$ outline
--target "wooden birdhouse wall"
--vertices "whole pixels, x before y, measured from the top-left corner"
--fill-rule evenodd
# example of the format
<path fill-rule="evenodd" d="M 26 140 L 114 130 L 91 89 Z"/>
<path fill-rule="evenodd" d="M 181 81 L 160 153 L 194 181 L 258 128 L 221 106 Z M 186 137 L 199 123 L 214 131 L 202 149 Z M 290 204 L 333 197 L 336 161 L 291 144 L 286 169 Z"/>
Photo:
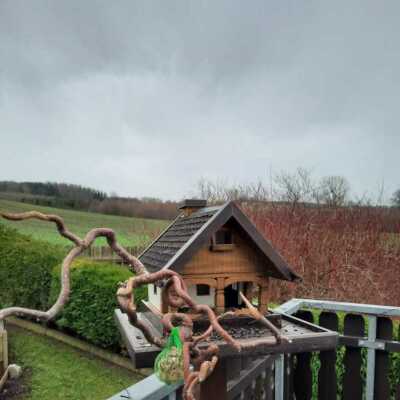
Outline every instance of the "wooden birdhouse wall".
<path fill-rule="evenodd" d="M 197 276 L 207 276 L 211 277 L 218 276 L 228 276 L 248 274 L 260 277 L 266 276 L 266 268 L 265 261 L 245 236 L 237 229 L 227 226 L 232 232 L 232 245 L 223 245 L 213 244 L 211 237 L 209 242 L 197 251 L 185 265 L 182 272 L 186 276 L 196 275 Z"/>
<path fill-rule="evenodd" d="M 209 285 L 214 295 L 212 304 L 207 300 L 207 304 L 215 306 L 218 312 L 223 312 L 225 308 L 225 299 L 226 295 L 225 290 L 229 285 L 236 285 L 239 290 L 244 290 L 244 283 L 251 283 L 260 287 L 259 294 L 260 294 L 259 301 L 260 308 L 264 311 L 267 307 L 268 301 L 268 288 L 269 282 L 268 273 L 268 269 L 265 263 L 265 257 L 263 258 L 257 250 L 252 242 L 238 229 L 233 225 L 226 224 L 223 229 L 229 230 L 232 235 L 232 244 L 220 244 L 216 243 L 215 238 L 210 238 L 209 242 L 199 249 L 185 265 L 181 272 L 189 288 L 194 288 L 199 284 Z M 204 303 L 205 297 L 199 297 L 198 301 Z"/>

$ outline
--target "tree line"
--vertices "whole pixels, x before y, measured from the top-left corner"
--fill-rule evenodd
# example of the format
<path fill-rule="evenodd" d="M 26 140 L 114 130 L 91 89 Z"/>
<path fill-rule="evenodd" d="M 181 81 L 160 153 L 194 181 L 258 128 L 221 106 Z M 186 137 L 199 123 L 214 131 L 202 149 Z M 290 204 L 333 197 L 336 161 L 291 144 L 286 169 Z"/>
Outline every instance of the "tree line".
<path fill-rule="evenodd" d="M 366 193 L 358 197 L 351 193 L 351 186 L 349 182 L 344 176 L 332 175 L 316 178 L 311 171 L 304 168 L 298 168 L 293 172 L 281 171 L 270 176 L 268 181 L 262 180 L 240 184 L 231 184 L 223 180 L 199 179 L 197 186 L 197 197 L 206 199 L 211 203 L 221 203 L 232 200 L 242 202 L 265 202 L 284 203 L 290 205 L 300 204 L 305 205 L 317 205 L 331 207 L 358 206 L 389 206 L 385 202 L 383 185 L 379 191 L 373 195 Z M 400 188 L 392 196 L 390 201 L 392 206 L 400 208 Z"/>
<path fill-rule="evenodd" d="M 28 182 L 0 181 L 0 198 L 32 204 L 36 205 L 85 211 L 124 216 L 159 219 L 173 219 L 177 214 L 177 202 L 169 201 L 165 201 L 155 198 L 126 198 L 115 196 L 109 196 L 105 192 L 95 189 L 79 185 L 62 183 L 46 182 Z"/>
<path fill-rule="evenodd" d="M 311 172 L 304 168 L 299 168 L 293 172 L 282 171 L 269 177 L 269 182 L 260 180 L 242 184 L 230 184 L 225 181 L 201 179 L 197 182 L 195 197 L 205 199 L 211 204 L 218 204 L 232 200 L 249 204 L 284 204 L 292 207 L 299 206 L 319 206 L 331 208 L 352 206 L 371 207 L 382 207 L 389 208 L 383 202 L 383 190 L 373 198 L 366 195 L 359 197 L 352 196 L 350 184 L 344 176 L 327 176 L 320 178 L 315 178 Z M 159 219 L 174 219 L 178 212 L 178 202 L 146 197 L 120 197 L 116 195 L 109 195 L 105 192 L 84 186 L 64 183 L 44 182 L 26 182 L 0 181 L 0 197 L 7 199 L 39 205 L 124 216 Z M 391 201 L 393 206 L 400 209 L 400 189 L 393 194 Z"/>
<path fill-rule="evenodd" d="M 328 218 L 343 211 L 357 219 L 365 221 L 378 220 L 381 225 L 381 230 L 390 233 L 400 233 L 400 189 L 392 196 L 390 207 L 384 196 L 383 188 L 373 196 L 366 194 L 357 197 L 352 194 L 350 184 L 344 176 L 327 176 L 320 178 L 315 178 L 311 172 L 303 168 L 299 168 L 293 172 L 279 172 L 270 177 L 269 182 L 260 180 L 252 183 L 232 184 L 222 181 L 201 179 L 198 183 L 197 193 L 199 198 L 207 199 L 209 204 L 219 204 L 229 201 L 235 201 L 241 204 L 242 208 L 254 215 L 260 212 L 268 212 L 279 214 L 285 210 L 296 215 L 302 212 L 310 216 L 316 214 Z"/>

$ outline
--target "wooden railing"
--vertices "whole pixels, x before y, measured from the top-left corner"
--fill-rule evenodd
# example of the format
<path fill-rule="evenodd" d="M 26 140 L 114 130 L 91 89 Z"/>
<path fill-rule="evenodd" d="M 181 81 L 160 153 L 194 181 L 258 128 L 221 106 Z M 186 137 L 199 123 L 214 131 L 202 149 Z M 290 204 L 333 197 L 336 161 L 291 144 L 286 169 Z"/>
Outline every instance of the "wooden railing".
<path fill-rule="evenodd" d="M 269 356 L 257 359 L 251 359 L 248 357 L 229 361 L 228 376 L 228 400 L 251 399 L 271 399 L 273 395 L 274 385 L 274 356 Z M 182 384 L 172 385 L 167 385 L 160 382 L 154 374 L 147 378 L 113 396 L 110 400 L 122 400 L 126 399 L 143 400 L 182 400 Z M 207 398 L 214 400 L 218 388 L 214 388 L 214 394 Z"/>
<path fill-rule="evenodd" d="M 242 399 L 267 400 L 309 400 L 313 399 L 328 400 L 373 400 L 381 400 L 400 399 L 400 376 L 394 376 L 393 363 L 390 359 L 392 353 L 400 352 L 400 343 L 397 336 L 393 341 L 393 318 L 400 318 L 400 308 L 302 299 L 294 299 L 273 310 L 281 313 L 290 314 L 340 333 L 338 349 L 313 353 L 283 354 L 254 359 L 246 358 L 229 359 L 228 378 L 228 399 L 237 400 Z M 134 399 L 141 400 L 182 399 L 181 385 L 169 386 L 162 383 L 153 375 L 109 399 L 111 400 Z M 396 362 L 400 364 L 400 356 Z M 389 378 L 392 373 L 392 377 L 392 383 Z"/>
<path fill-rule="evenodd" d="M 346 400 L 379 400 L 400 399 L 400 379 L 398 375 L 400 359 L 395 363 L 391 362 L 391 354 L 400 352 L 400 345 L 397 327 L 395 330 L 392 318 L 400 318 L 400 308 L 394 307 L 326 301 L 301 299 L 294 299 L 279 307 L 275 311 L 295 315 L 300 318 L 340 333 L 338 348 L 334 351 L 325 351 L 318 354 L 305 353 L 294 356 L 289 355 L 281 356 L 277 361 L 276 383 L 283 381 L 283 393 L 279 393 L 275 398 L 282 399 L 300 399 L 321 399 L 334 400 L 338 398 Z M 319 358 L 320 368 L 316 368 Z M 317 310 L 322 312 L 318 315 Z M 395 332 L 397 337 L 393 337 Z"/>
<path fill-rule="evenodd" d="M 82 255 L 83 257 L 87 257 L 97 261 L 113 262 L 118 263 L 123 262 L 119 256 L 112 252 L 111 248 L 107 246 L 92 246 L 85 251 Z M 124 246 L 125 249 L 131 254 L 136 256 L 140 254 L 146 248 L 143 246 Z"/>

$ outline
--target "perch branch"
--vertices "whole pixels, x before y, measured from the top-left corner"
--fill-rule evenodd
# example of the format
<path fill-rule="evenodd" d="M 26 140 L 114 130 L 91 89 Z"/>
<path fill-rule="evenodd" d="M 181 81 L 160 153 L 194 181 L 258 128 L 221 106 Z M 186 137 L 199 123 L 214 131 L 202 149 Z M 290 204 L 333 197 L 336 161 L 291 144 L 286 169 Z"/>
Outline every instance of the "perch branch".
<path fill-rule="evenodd" d="M 53 319 L 62 311 L 70 296 L 70 268 L 74 259 L 80 255 L 99 237 L 106 238 L 109 247 L 125 261 L 137 275 L 123 284 L 117 291 L 117 297 L 120 308 L 128 315 L 129 322 L 141 331 L 149 342 L 161 347 L 165 347 L 165 338 L 154 336 L 148 326 L 138 318 L 134 301 L 134 288 L 151 283 L 155 283 L 159 281 L 167 281 L 162 293 L 163 297 L 170 306 L 178 308 L 184 305 L 188 306 L 197 314 L 205 314 L 211 322 L 208 331 L 216 330 L 223 338 L 237 350 L 240 351 L 240 345 L 223 329 L 211 308 L 205 305 L 197 305 L 189 295 L 184 281 L 177 273 L 165 269 L 150 275 L 139 260 L 127 252 L 123 247 L 118 244 L 114 231 L 106 228 L 98 228 L 90 230 L 83 239 L 68 230 L 62 218 L 56 215 L 49 215 L 34 211 L 24 213 L 14 214 L 0 212 L 0 216 L 6 219 L 14 221 L 22 221 L 30 219 L 35 219 L 54 223 L 60 235 L 70 241 L 75 245 L 63 260 L 61 274 L 61 288 L 57 299 L 51 308 L 46 311 L 37 310 L 21 307 L 11 307 L 0 310 L 0 321 L 12 315 L 23 315 L 47 321 Z M 162 320 L 166 333 L 176 324 L 181 327 L 180 333 L 184 344 L 184 354 L 185 398 L 189 400 L 193 399 L 192 390 L 196 383 L 205 379 L 213 370 L 217 361 L 218 346 L 210 345 L 207 349 L 201 350 L 195 348 L 197 342 L 193 343 L 192 333 L 193 322 L 188 315 L 177 313 L 165 314 Z M 190 354 L 194 355 L 193 361 L 199 368 L 199 372 L 190 372 Z"/>
<path fill-rule="evenodd" d="M 264 316 L 257 308 L 253 306 L 249 300 L 244 296 L 242 292 L 239 292 L 239 294 L 242 299 L 246 305 L 248 309 L 251 316 L 271 330 L 271 331 L 275 337 L 278 344 L 284 341 L 285 342 L 290 342 L 287 338 L 283 336 L 279 328 L 278 328 L 267 319 Z"/>
<path fill-rule="evenodd" d="M 53 319 L 63 308 L 69 299 L 70 291 L 70 268 L 74 259 L 80 255 L 99 237 L 105 237 L 109 247 L 125 261 L 132 269 L 136 275 L 122 284 L 117 291 L 117 299 L 121 310 L 127 314 L 130 323 L 142 332 L 148 341 L 161 348 L 165 346 L 166 341 L 165 337 L 156 337 L 148 326 L 138 318 L 134 298 L 134 289 L 140 286 L 160 282 L 165 283 L 162 292 L 162 298 L 166 305 L 177 309 L 187 305 L 194 315 L 188 315 L 180 313 L 167 313 L 161 318 L 165 333 L 169 332 L 175 326 L 180 326 L 180 335 L 183 342 L 184 372 L 185 383 L 184 390 L 184 397 L 188 400 L 194 399 L 192 391 L 196 384 L 205 380 L 214 369 L 217 362 L 218 347 L 214 344 L 210 344 L 204 349 L 197 348 L 198 344 L 208 338 L 214 330 L 230 345 L 237 351 L 241 351 L 241 345 L 220 325 L 219 320 L 222 316 L 217 317 L 209 306 L 196 303 L 189 295 L 184 281 L 179 274 L 168 269 L 163 269 L 154 273 L 148 273 L 142 263 L 118 244 L 114 231 L 106 228 L 98 228 L 90 230 L 83 239 L 70 232 L 66 227 L 62 218 L 55 215 L 48 215 L 33 211 L 25 213 L 17 214 L 0 213 L 3 218 L 15 221 L 21 221 L 29 219 L 36 219 L 55 223 L 59 234 L 75 244 L 63 261 L 61 273 L 61 287 L 59 295 L 53 306 L 47 311 L 34 310 L 20 307 L 12 307 L 0 310 L 0 320 L 12 315 L 23 315 L 45 320 Z M 281 341 L 282 337 L 278 329 L 274 326 L 252 306 L 250 302 L 241 294 L 249 309 L 250 314 L 256 319 L 269 327 L 276 337 L 277 342 Z M 211 322 L 205 333 L 193 338 L 193 319 L 202 314 Z M 191 361 L 198 370 L 190 372 L 190 366 Z M 245 346 L 256 344 L 251 343 Z"/>

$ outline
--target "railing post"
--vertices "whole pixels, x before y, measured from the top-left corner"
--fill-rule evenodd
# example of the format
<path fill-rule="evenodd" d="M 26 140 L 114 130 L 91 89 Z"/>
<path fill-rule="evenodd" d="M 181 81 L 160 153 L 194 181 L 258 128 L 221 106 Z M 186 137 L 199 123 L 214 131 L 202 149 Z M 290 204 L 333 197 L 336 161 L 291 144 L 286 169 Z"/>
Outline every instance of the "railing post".
<path fill-rule="evenodd" d="M 218 362 L 213 372 L 205 381 L 201 383 L 200 388 L 200 400 L 211 400 L 209 399 L 228 400 L 227 373 L 227 359 L 223 358 L 218 361 Z"/>
<path fill-rule="evenodd" d="M 0 322 L 0 379 L 2 376 L 3 372 L 7 369 L 8 365 L 8 351 L 7 332 L 4 326 L 4 322 L 2 319 Z"/>
<path fill-rule="evenodd" d="M 367 365 L 366 388 L 366 400 L 373 400 L 374 396 L 374 391 L 375 369 L 375 355 L 376 357 L 375 349 L 368 348 L 367 353 Z M 377 326 L 377 316 L 368 316 L 368 341 L 373 342 L 376 340 Z"/>
<path fill-rule="evenodd" d="M 284 396 L 284 354 L 280 354 L 275 361 L 275 400 L 283 400 Z"/>

